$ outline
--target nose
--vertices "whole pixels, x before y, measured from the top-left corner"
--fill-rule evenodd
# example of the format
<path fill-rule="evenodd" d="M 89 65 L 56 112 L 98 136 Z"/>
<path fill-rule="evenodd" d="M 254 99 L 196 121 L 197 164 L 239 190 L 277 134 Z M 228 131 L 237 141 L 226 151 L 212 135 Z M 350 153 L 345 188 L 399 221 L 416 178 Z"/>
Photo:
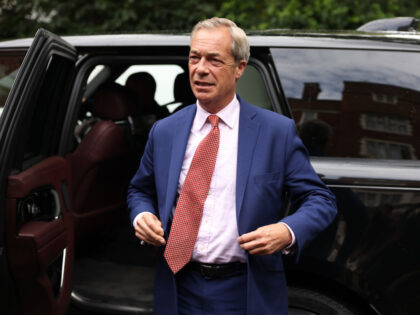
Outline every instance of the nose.
<path fill-rule="evenodd" d="M 207 61 L 203 56 L 198 63 L 197 66 L 197 72 L 200 74 L 204 74 L 208 73 L 208 63 Z"/>

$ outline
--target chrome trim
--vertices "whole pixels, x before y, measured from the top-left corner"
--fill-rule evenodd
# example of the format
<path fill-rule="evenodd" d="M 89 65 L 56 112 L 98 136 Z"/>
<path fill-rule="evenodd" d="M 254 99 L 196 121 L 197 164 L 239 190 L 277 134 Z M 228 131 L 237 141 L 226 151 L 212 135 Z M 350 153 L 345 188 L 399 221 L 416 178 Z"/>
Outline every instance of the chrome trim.
<path fill-rule="evenodd" d="M 110 314 L 113 312 L 119 312 L 129 314 L 153 314 L 153 307 L 147 308 L 122 305 L 110 304 L 106 304 L 102 301 L 96 301 L 92 299 L 83 296 L 74 290 L 73 289 L 71 296 L 72 302 L 84 310 L 95 310 L 95 312 L 105 311 Z"/>
<path fill-rule="evenodd" d="M 64 248 L 62 255 L 62 264 L 61 273 L 60 286 L 60 290 L 63 286 L 64 280 L 65 269 L 66 263 L 66 250 L 68 249 Z"/>
<path fill-rule="evenodd" d="M 335 188 L 352 188 L 356 189 L 361 188 L 365 189 L 378 190 L 405 191 L 420 191 L 420 188 L 416 188 L 396 187 L 390 187 L 374 186 L 354 185 L 342 185 L 330 184 L 332 185 L 328 185 L 328 187 Z"/>
<path fill-rule="evenodd" d="M 420 161 L 412 160 L 383 160 L 367 159 L 345 158 L 313 157 L 311 162 L 318 175 L 329 185 L 336 185 L 344 187 L 356 186 L 384 188 L 389 187 L 401 189 L 414 190 L 420 189 Z"/>
<path fill-rule="evenodd" d="M 55 209 L 55 213 L 54 211 L 53 217 L 54 219 L 58 219 L 61 215 L 61 205 L 59 196 L 56 190 L 54 189 L 50 189 L 50 192 L 54 199 Z"/>

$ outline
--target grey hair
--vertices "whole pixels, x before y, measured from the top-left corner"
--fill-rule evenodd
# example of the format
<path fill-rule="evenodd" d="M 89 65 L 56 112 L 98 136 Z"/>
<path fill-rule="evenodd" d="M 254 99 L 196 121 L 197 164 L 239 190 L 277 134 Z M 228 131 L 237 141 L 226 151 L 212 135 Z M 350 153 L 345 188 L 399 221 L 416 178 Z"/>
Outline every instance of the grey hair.
<path fill-rule="evenodd" d="M 191 40 L 196 32 L 201 29 L 214 29 L 220 27 L 227 27 L 229 31 L 232 38 L 231 49 L 232 54 L 236 63 L 238 63 L 242 60 L 248 62 L 250 54 L 250 48 L 249 44 L 248 39 L 244 31 L 240 28 L 232 21 L 226 18 L 213 17 L 199 22 L 195 25 L 191 33 Z"/>

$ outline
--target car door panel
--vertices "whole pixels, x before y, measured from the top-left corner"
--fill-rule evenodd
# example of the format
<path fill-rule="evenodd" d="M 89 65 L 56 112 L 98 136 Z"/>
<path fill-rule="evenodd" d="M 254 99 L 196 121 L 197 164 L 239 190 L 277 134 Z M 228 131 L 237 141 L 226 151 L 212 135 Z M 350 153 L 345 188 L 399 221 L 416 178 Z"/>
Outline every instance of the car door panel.
<path fill-rule="evenodd" d="M 19 296 L 24 314 L 60 314 L 65 313 L 65 308 L 69 300 L 70 290 L 71 268 L 65 268 L 72 265 L 73 257 L 73 229 L 71 215 L 71 208 L 67 209 L 64 194 L 62 190 L 63 182 L 70 182 L 70 175 L 68 163 L 63 157 L 53 156 L 16 175 L 9 176 L 5 217 L 6 221 L 6 237 L 9 250 L 9 260 L 13 275 L 18 283 L 19 291 Z M 41 187 L 50 191 L 55 191 L 58 196 L 58 205 L 50 203 L 56 203 L 56 198 L 50 199 L 46 193 L 35 201 L 32 208 L 38 207 L 37 215 L 33 217 L 23 214 L 21 206 L 25 202 L 25 211 L 33 212 L 26 202 L 29 195 L 39 193 Z M 54 287 L 53 275 L 48 270 L 57 259 L 63 273 L 60 278 L 60 287 Z M 61 212 L 50 211 L 49 206 L 59 208 Z"/>
<path fill-rule="evenodd" d="M 13 231 L 9 231 L 9 244 L 13 246 L 13 250 L 10 251 L 9 256 L 14 274 L 15 278 L 23 279 L 30 277 L 34 277 L 43 272 L 53 260 L 59 256 L 67 246 L 66 240 L 68 236 L 62 219 L 57 219 L 50 222 L 29 222 L 25 223 L 17 230 Z M 12 232 L 17 232 L 12 236 Z M 10 211 L 13 216 L 13 211 Z"/>
<path fill-rule="evenodd" d="M 0 123 L 0 180 L 0 215 L 5 233 L 0 238 L 0 245 L 5 247 L 5 255 L 0 256 L 1 261 L 6 267 L 0 273 L 6 272 L 16 301 L 13 313 L 28 314 L 57 315 L 66 313 L 71 291 L 71 274 L 74 251 L 74 232 L 71 214 L 71 203 L 69 197 L 71 190 L 70 167 L 66 159 L 57 155 L 61 131 L 67 108 L 69 93 L 72 83 L 77 55 L 76 49 L 57 36 L 45 30 L 39 30 L 36 35 L 24 59 L 5 104 Z"/>

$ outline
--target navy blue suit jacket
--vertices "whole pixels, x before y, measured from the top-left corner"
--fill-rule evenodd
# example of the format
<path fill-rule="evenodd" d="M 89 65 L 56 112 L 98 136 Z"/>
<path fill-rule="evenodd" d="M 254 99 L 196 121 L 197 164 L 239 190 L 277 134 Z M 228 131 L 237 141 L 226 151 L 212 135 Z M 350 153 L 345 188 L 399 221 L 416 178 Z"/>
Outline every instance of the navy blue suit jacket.
<path fill-rule="evenodd" d="M 286 222 L 295 233 L 297 245 L 295 253 L 297 258 L 307 242 L 311 240 L 333 220 L 336 214 L 335 198 L 318 177 L 311 166 L 306 150 L 296 133 L 295 125 L 292 120 L 281 115 L 251 105 L 240 99 L 240 109 L 237 170 L 236 193 L 236 214 L 239 235 L 255 230 L 259 227 L 281 221 Z M 165 232 L 166 240 L 169 234 L 168 223 L 175 200 L 178 181 L 186 147 L 196 110 L 196 105 L 192 105 L 156 123 L 150 131 L 148 142 L 138 170 L 131 182 L 127 199 L 131 220 L 138 214 L 144 211 L 152 212 L 160 218 Z M 247 255 L 248 269 L 248 314 L 288 314 L 287 301 L 287 290 L 281 251 L 271 255 L 261 256 Z M 175 280 L 163 256 L 159 255 L 156 272 L 155 284 L 156 314 L 176 314 L 176 291 Z M 284 191 L 288 191 L 294 205 L 298 207 L 297 211 L 286 217 L 282 208 Z"/>

